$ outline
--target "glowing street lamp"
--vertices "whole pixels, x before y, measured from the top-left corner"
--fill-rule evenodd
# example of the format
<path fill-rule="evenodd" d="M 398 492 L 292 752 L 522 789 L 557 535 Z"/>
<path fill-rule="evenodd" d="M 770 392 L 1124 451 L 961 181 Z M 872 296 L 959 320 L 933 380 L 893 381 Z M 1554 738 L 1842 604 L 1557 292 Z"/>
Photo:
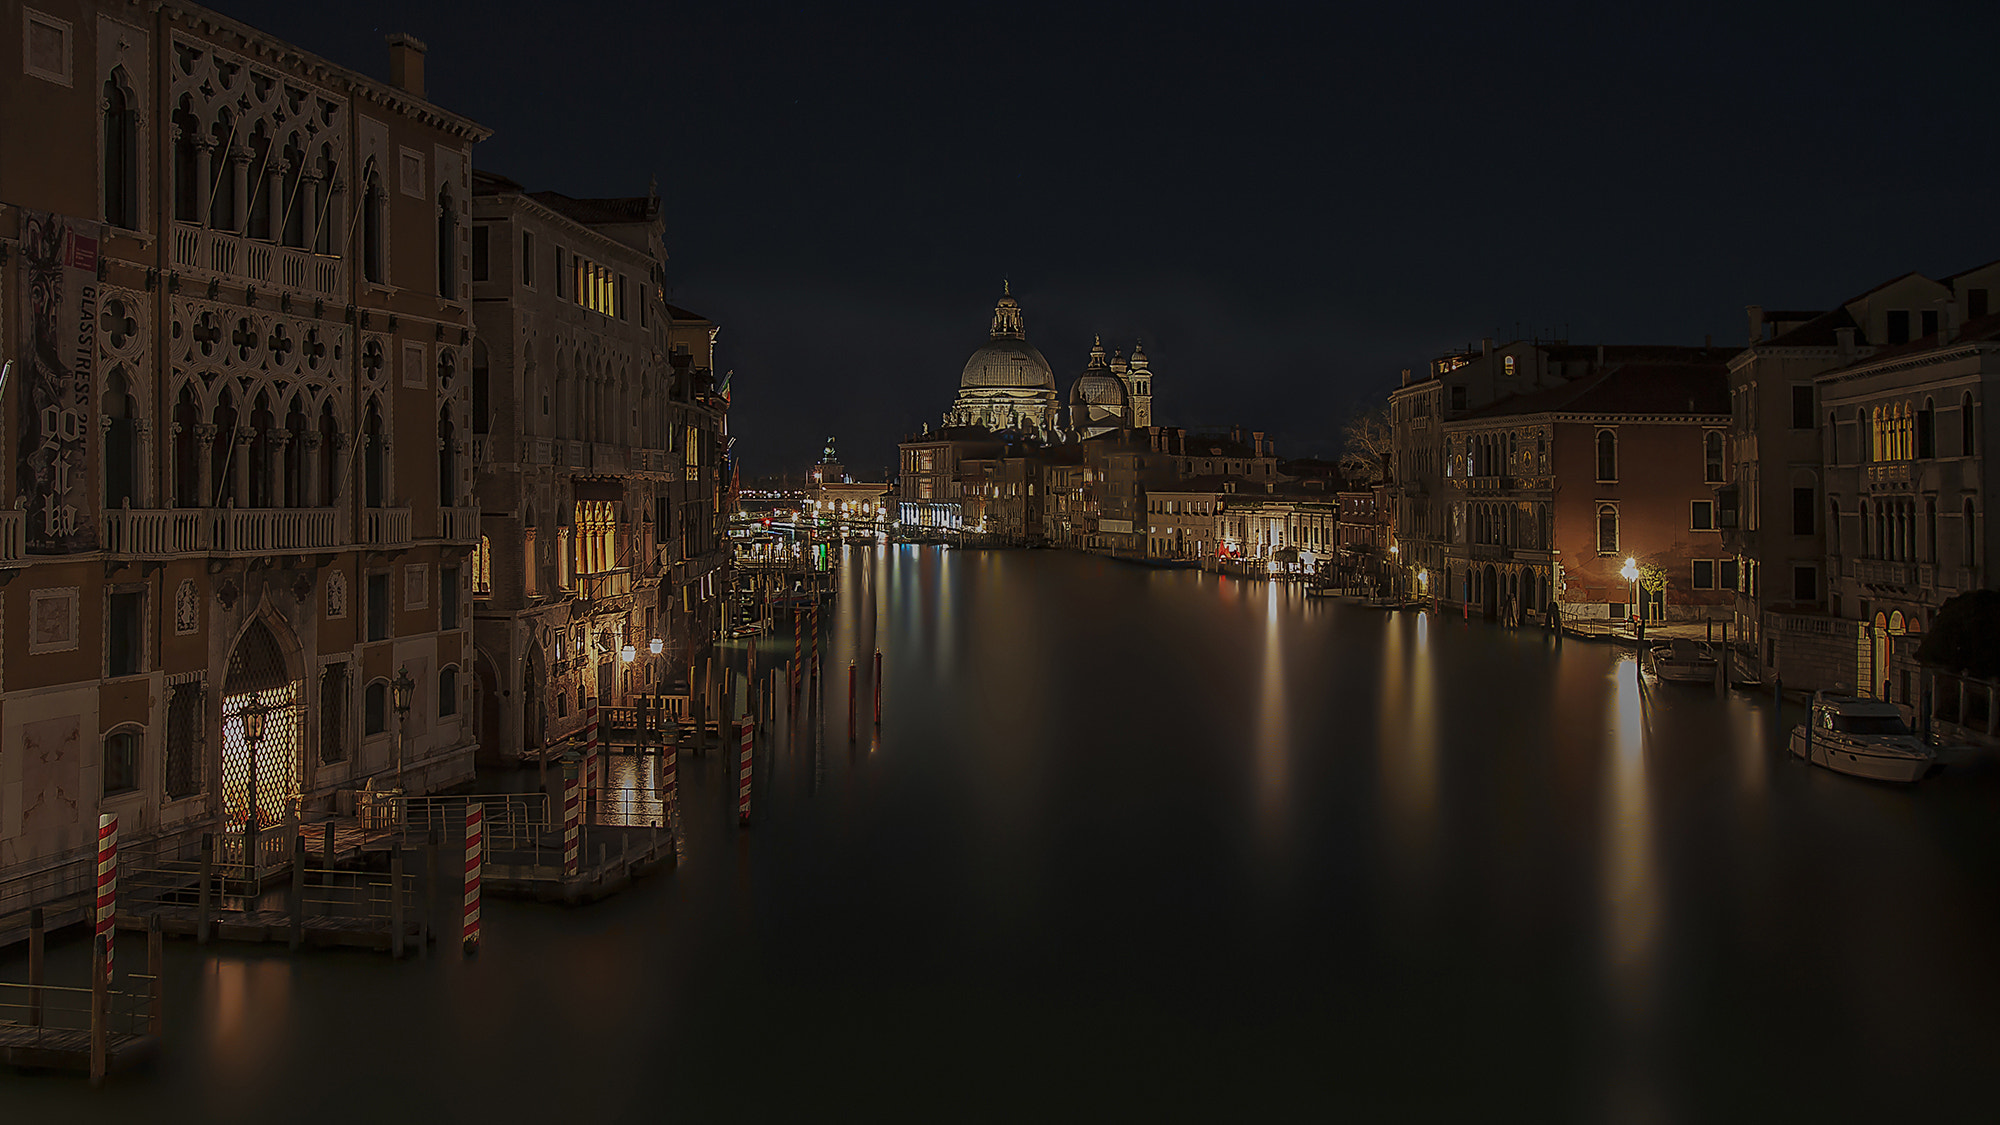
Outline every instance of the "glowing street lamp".
<path fill-rule="evenodd" d="M 664 641 L 660 638 L 656 637 L 651 639 L 649 646 L 650 654 L 656 657 L 662 655 L 664 646 Z"/>
<path fill-rule="evenodd" d="M 1636 636 L 1643 641 L 1643 620 L 1640 614 L 1638 581 L 1640 573 L 1634 558 L 1628 557 L 1620 571 L 1620 575 L 1632 583 L 1632 593 L 1631 604 Z"/>
<path fill-rule="evenodd" d="M 401 668 L 392 682 L 393 701 L 398 721 L 396 744 L 396 787 L 399 793 L 403 787 L 403 745 L 414 685 L 406 664 Z"/>

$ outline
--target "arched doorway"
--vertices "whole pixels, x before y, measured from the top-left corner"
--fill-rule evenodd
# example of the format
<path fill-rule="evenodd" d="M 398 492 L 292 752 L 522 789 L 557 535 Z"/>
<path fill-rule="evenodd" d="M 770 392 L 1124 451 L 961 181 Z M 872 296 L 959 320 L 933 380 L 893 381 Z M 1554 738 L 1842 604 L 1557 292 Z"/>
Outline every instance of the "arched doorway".
<path fill-rule="evenodd" d="M 544 742 L 546 715 L 542 694 L 548 682 L 545 662 L 539 640 L 530 640 L 524 666 L 524 673 L 519 694 L 519 709 L 521 728 L 519 746 L 523 756 L 539 756 Z"/>
<path fill-rule="evenodd" d="M 276 636 L 263 620 L 253 620 L 239 639 L 229 661 L 223 687 L 221 769 L 224 816 L 229 823 L 243 826 L 254 804 L 259 828 L 281 823 L 300 791 L 299 756 L 303 741 L 303 684 L 294 672 Z M 246 737 L 244 712 L 255 704 L 265 709 L 261 736 L 253 746 Z"/>
<path fill-rule="evenodd" d="M 1522 589 L 1521 604 L 1524 620 L 1528 614 L 1539 615 L 1543 606 L 1538 596 L 1536 570 L 1526 568 L 1521 575 L 1521 585 Z"/>
<path fill-rule="evenodd" d="M 481 649 L 475 656 L 475 689 L 478 696 L 473 711 L 477 724 L 475 738 L 477 746 L 476 759 L 483 764 L 497 764 L 504 748 L 505 740 L 502 725 L 503 712 L 500 704 L 499 678 L 491 661 Z"/>
<path fill-rule="evenodd" d="M 1490 563 L 1484 569 L 1481 580 L 1483 609 L 1486 619 L 1492 621 L 1498 617 L 1498 607 L 1499 595 L 1496 570 Z"/>

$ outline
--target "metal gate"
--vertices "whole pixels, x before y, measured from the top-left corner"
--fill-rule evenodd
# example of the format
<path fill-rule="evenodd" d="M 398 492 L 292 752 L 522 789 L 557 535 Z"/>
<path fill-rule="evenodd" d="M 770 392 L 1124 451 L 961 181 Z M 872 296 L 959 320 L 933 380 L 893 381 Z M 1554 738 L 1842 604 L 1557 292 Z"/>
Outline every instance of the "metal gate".
<path fill-rule="evenodd" d="M 222 778 L 225 817 L 232 823 L 244 824 L 251 804 L 251 780 L 254 771 L 257 821 L 260 828 L 282 822 L 300 790 L 299 756 L 303 740 L 302 682 L 291 677 L 279 645 L 264 622 L 253 621 L 231 655 L 223 690 L 222 739 Z M 255 702 L 267 708 L 262 734 L 254 747 L 246 739 L 243 712 Z"/>

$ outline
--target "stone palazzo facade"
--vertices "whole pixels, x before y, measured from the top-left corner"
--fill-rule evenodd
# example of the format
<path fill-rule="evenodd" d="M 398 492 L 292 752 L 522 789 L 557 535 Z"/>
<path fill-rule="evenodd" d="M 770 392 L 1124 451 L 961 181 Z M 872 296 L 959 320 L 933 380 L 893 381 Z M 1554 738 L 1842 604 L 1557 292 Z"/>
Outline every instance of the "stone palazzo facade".
<path fill-rule="evenodd" d="M 0 19 L 0 360 L 13 364 L 0 405 L 0 487 L 12 501 L 0 515 L 0 922 L 20 907 L 87 887 L 99 813 L 116 813 L 126 849 L 185 851 L 201 834 L 336 809 L 363 785 L 431 791 L 471 778 L 479 701 L 471 674 L 471 558 L 478 535 L 472 468 L 471 149 L 488 131 L 425 96 L 422 43 L 394 39 L 388 83 L 343 68 L 191 3 L 37 0 Z M 242 714 L 254 704 L 270 712 L 259 745 L 247 745 Z M 412 682 L 406 718 L 398 720 L 390 686 L 403 673 Z"/>

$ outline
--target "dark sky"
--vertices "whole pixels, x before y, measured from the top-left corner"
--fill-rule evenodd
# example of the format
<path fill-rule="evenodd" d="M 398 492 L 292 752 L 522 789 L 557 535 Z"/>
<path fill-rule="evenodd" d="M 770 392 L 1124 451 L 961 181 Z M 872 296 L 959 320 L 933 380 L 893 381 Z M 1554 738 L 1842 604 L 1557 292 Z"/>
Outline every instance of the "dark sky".
<path fill-rule="evenodd" d="M 1096 331 L 1121 347 L 1143 338 L 1155 369 L 1157 421 L 1269 429 L 1286 455 L 1335 452 L 1340 420 L 1434 353 L 1491 335 L 1565 333 L 1576 342 L 1741 342 L 1744 304 L 1821 308 L 1903 271 L 1953 272 L 2000 256 L 2000 147 L 1994 144 L 1993 44 L 2000 41 L 2000 4 L 1643 5 L 1375 4 L 831 4 L 267 3 L 221 0 L 218 8 L 339 63 L 386 78 L 385 33 L 407 30 L 428 43 L 430 98 L 495 130 L 475 160 L 531 186 L 580 195 L 640 195 L 657 174 L 665 203 L 671 299 L 721 323 L 719 367 L 735 370 L 733 424 L 747 473 L 798 469 L 832 433 L 856 476 L 878 477 L 900 436 L 949 407 L 965 357 L 983 341 L 1002 276 L 1008 276 L 1065 395 Z"/>

